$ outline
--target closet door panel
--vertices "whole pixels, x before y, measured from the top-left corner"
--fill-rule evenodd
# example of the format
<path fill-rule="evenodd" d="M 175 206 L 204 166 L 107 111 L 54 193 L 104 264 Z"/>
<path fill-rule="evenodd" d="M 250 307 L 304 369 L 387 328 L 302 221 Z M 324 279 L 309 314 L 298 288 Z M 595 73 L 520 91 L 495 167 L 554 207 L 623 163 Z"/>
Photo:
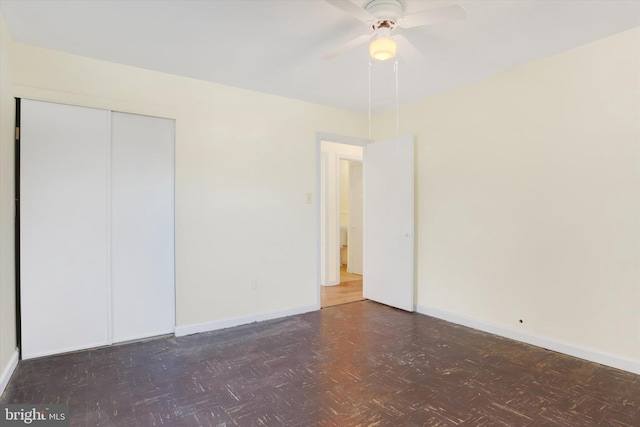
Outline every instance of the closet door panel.
<path fill-rule="evenodd" d="M 109 115 L 108 111 L 27 100 L 21 100 L 21 167 L 20 172 L 21 202 L 21 287 L 22 355 L 24 359 L 104 345 L 109 343 L 108 320 L 108 239 L 107 218 L 108 206 L 107 189 L 108 185 Z"/>
<path fill-rule="evenodd" d="M 174 253 L 174 120 L 114 112 L 112 117 L 111 208 L 112 241 L 111 239 L 113 341 L 118 342 L 174 332 L 175 318 Z"/>

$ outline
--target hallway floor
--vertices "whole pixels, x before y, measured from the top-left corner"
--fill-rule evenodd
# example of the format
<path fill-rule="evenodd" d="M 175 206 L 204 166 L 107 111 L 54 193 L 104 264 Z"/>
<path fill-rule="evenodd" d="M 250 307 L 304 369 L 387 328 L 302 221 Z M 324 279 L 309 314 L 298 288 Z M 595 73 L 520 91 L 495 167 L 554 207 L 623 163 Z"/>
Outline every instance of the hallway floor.
<path fill-rule="evenodd" d="M 332 286 L 321 286 L 321 307 L 323 308 L 348 303 L 364 300 L 363 293 L 363 276 L 347 272 L 346 265 L 341 265 L 340 274 L 340 284 Z"/>
<path fill-rule="evenodd" d="M 170 337 L 20 362 L 2 397 L 0 403 L 69 404 L 71 426 L 289 426 L 560 426 L 640 426 L 640 376 L 499 337 L 415 313 L 408 313 L 369 301 L 346 304 L 296 316 L 178 338 Z"/>

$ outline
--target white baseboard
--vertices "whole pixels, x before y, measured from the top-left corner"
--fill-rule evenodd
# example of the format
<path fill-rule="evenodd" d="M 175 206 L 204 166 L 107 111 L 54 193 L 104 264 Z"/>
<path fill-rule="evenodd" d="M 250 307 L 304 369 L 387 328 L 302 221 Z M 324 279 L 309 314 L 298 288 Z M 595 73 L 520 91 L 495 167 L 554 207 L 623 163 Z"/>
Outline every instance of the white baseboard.
<path fill-rule="evenodd" d="M 227 328 L 261 321 L 273 319 L 305 313 L 318 310 L 316 305 L 295 307 L 287 309 L 253 314 L 244 316 L 229 318 L 195 324 L 180 326 L 176 326 L 175 333 L 177 337 Z"/>
<path fill-rule="evenodd" d="M 2 372 L 0 376 L 0 395 L 2 395 L 8 383 L 18 364 L 19 358 L 19 352 L 17 347 L 9 360 L 9 362 Z"/>
<path fill-rule="evenodd" d="M 526 333 L 505 328 L 494 324 L 438 309 L 422 305 L 417 305 L 416 310 L 419 313 L 438 318 L 446 321 L 526 343 L 600 364 L 612 367 L 640 375 L 640 361 L 626 358 L 614 355 L 601 351 L 583 347 L 549 338 Z"/>

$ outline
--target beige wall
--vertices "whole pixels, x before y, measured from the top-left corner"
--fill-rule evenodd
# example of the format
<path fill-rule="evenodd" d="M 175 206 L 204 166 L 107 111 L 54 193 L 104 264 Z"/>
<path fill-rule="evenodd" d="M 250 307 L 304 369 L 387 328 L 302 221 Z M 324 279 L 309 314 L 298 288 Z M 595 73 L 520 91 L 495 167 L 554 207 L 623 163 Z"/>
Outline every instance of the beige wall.
<path fill-rule="evenodd" d="M 512 330 L 627 359 L 640 366 L 640 29 L 634 29 L 478 82 L 401 109 L 402 132 L 417 135 L 417 302 L 425 308 L 440 310 Z M 376 137 L 389 137 L 395 133 L 393 113 L 376 117 Z"/>
<path fill-rule="evenodd" d="M 11 36 L 3 18 L 0 13 L 0 376 L 7 367 L 16 349 L 15 300 L 14 217 L 14 154 L 15 102 L 13 97 L 9 64 L 9 53 L 12 43 Z"/>
<path fill-rule="evenodd" d="M 86 58 L 16 43 L 11 60 L 16 96 L 176 118 L 176 268 L 177 324 L 183 326 L 307 306 L 314 307 L 317 301 L 318 249 L 315 205 L 319 198 L 314 194 L 314 204 L 306 204 L 306 194 L 316 192 L 316 131 L 359 137 L 366 131 L 366 121 L 362 115 L 303 102 Z M 251 290 L 251 278 L 257 278 L 257 289 Z"/>

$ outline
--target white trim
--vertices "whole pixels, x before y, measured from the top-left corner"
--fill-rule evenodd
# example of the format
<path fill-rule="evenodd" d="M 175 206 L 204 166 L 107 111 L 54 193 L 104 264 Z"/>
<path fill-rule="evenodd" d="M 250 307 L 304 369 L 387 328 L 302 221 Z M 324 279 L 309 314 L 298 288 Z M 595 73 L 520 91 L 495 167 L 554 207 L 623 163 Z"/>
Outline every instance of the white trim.
<path fill-rule="evenodd" d="M 335 202 L 333 215 L 332 215 L 336 225 L 334 231 L 335 246 L 334 268 L 333 274 L 334 274 L 338 283 L 340 282 L 340 270 L 341 266 L 340 257 L 341 253 L 340 248 L 340 205 L 340 191 L 341 187 L 340 176 L 341 175 L 340 168 L 340 159 L 338 154 L 336 152 L 334 160 L 334 170 L 335 174 L 333 194 Z"/>
<path fill-rule="evenodd" d="M 367 269 L 367 253 L 366 249 L 367 245 L 367 214 L 368 210 L 367 205 L 367 183 L 365 178 L 366 174 L 366 162 L 367 150 L 365 146 L 363 149 L 362 176 L 362 191 L 363 203 L 362 224 L 363 230 L 362 237 L 362 271 L 363 275 L 362 290 L 362 297 L 367 299 L 368 281 L 364 274 Z"/>
<path fill-rule="evenodd" d="M 100 348 L 113 345 L 106 340 L 92 343 L 85 343 L 79 346 L 74 346 L 39 352 L 29 354 L 25 354 L 24 348 L 22 354 L 22 360 L 27 360 L 50 356 L 55 356 L 75 352 Z"/>
<path fill-rule="evenodd" d="M 107 117 L 108 125 L 108 137 L 106 141 L 106 187 L 105 191 L 106 211 L 106 222 L 105 226 L 106 236 L 106 290 L 107 314 L 107 341 L 109 345 L 114 344 L 113 333 L 113 320 L 114 316 L 112 288 L 113 287 L 112 274 L 113 263 L 112 260 L 112 221 L 113 214 L 112 201 L 113 197 L 112 190 L 112 181 L 113 177 L 112 164 L 113 142 L 113 111 L 108 111 Z"/>
<path fill-rule="evenodd" d="M 171 164 L 172 168 L 171 175 L 171 187 L 172 209 L 172 241 L 173 275 L 172 279 L 173 283 L 173 304 L 171 308 L 171 316 L 173 320 L 173 326 L 171 333 L 175 334 L 175 330 L 177 322 L 177 291 L 176 287 L 177 279 L 176 273 L 177 269 L 176 256 L 177 251 L 176 248 L 176 171 L 176 135 L 178 122 L 177 119 L 173 118 L 173 123 L 172 148 L 171 152 L 172 160 Z"/>
<path fill-rule="evenodd" d="M 0 376 L 0 395 L 2 395 L 8 383 L 18 364 L 19 358 L 19 351 L 17 347 L 9 360 L 9 362 L 5 368 Z"/>
<path fill-rule="evenodd" d="M 577 345 L 549 338 L 510 329 L 488 322 L 468 317 L 454 313 L 418 304 L 415 310 L 419 313 L 482 331 L 508 338 L 589 361 L 619 369 L 640 375 L 640 360 L 636 360 L 622 357 L 594 349 L 582 347 Z"/>
<path fill-rule="evenodd" d="M 316 143 L 319 147 L 321 141 L 324 141 L 342 144 L 359 146 L 363 147 L 374 141 L 369 139 L 363 138 L 352 137 L 322 132 L 316 132 Z"/>
<path fill-rule="evenodd" d="M 326 203 L 326 184 L 324 180 L 326 175 L 326 171 L 328 160 L 328 153 L 321 152 L 321 142 L 316 143 L 316 161 L 317 165 L 316 194 L 318 194 L 315 210 L 317 228 L 316 236 L 317 240 L 316 245 L 318 251 L 317 254 L 316 273 L 317 281 L 316 288 L 317 297 L 316 301 L 317 309 L 321 309 L 321 286 L 326 280 L 326 271 L 325 267 L 326 261 L 326 249 L 324 227 L 326 220 L 326 215 L 324 207 Z"/>
<path fill-rule="evenodd" d="M 317 306 L 314 304 L 312 305 L 295 307 L 287 309 L 273 311 L 247 315 L 188 325 L 180 326 L 176 326 L 175 331 L 175 335 L 179 337 L 198 333 L 211 331 L 228 328 L 241 325 L 273 319 L 296 315 L 318 310 Z"/>

